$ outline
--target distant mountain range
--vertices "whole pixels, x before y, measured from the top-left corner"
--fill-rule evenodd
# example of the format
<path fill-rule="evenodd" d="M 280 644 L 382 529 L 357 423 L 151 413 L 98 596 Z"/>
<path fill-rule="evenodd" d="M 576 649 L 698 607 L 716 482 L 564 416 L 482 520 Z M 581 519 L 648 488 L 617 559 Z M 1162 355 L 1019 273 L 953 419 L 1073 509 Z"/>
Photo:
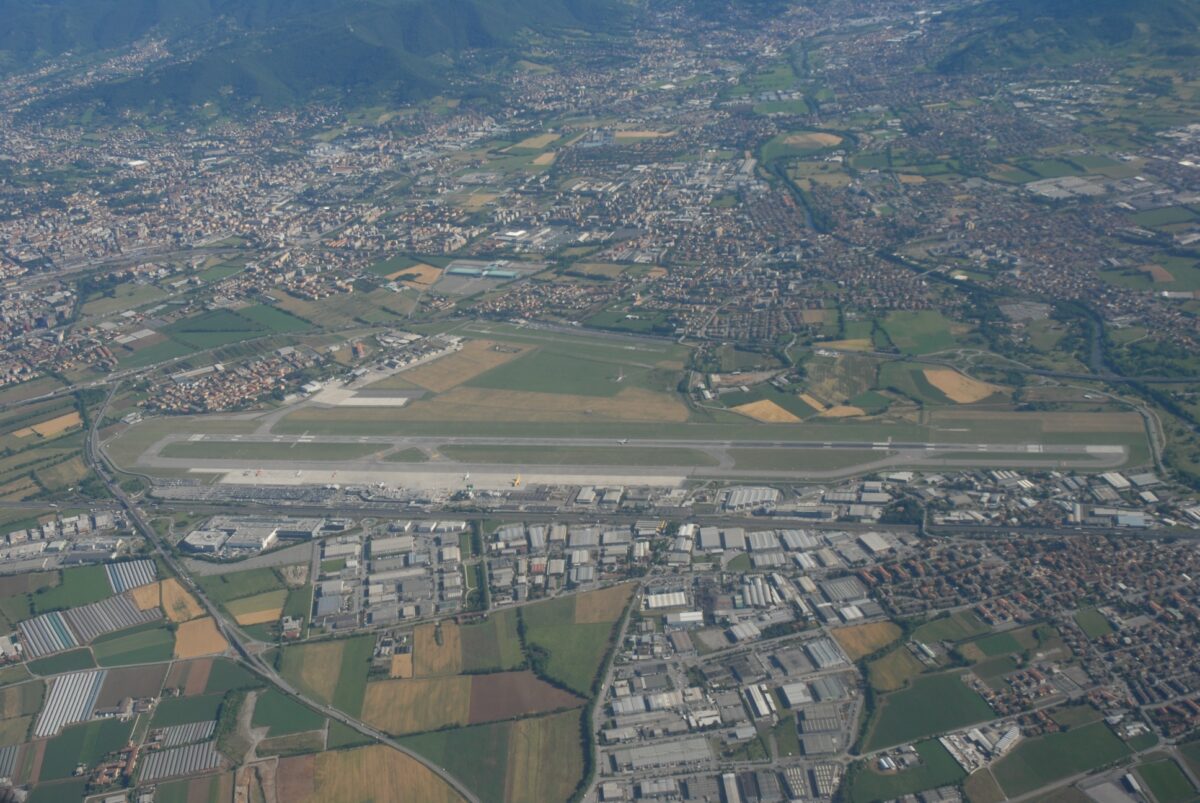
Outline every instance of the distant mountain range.
<path fill-rule="evenodd" d="M 324 93 L 334 97 L 385 95 L 401 98 L 419 97 L 439 90 L 453 73 L 454 56 L 468 49 L 501 51 L 515 44 L 517 34 L 528 29 L 546 34 L 570 30 L 601 31 L 620 25 L 622 4 L 616 0 L 0 0 L 0 71 L 8 71 L 67 53 L 83 55 L 122 48 L 151 36 L 196 49 L 196 58 L 149 71 L 148 75 L 88 90 L 88 96 L 119 107 L 188 106 L 229 95 L 274 106 Z"/>
<path fill-rule="evenodd" d="M 959 22 L 974 19 L 997 20 L 962 41 L 935 64 L 939 71 L 949 73 L 1067 63 L 1089 58 L 1141 56 L 1196 56 L 1200 50 L 1200 0 L 991 0 L 953 15 Z"/>

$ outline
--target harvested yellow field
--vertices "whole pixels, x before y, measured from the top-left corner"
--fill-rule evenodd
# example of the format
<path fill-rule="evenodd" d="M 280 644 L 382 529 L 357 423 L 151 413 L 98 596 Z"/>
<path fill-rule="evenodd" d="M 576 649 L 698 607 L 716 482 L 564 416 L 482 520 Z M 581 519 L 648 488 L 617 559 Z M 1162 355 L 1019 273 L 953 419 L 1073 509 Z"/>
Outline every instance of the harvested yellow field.
<path fill-rule="evenodd" d="M 217 629 L 211 616 L 180 623 L 176 635 L 174 658 L 184 659 L 223 653 L 228 649 L 229 645 Z"/>
<path fill-rule="evenodd" d="M 806 149 L 836 147 L 843 141 L 842 137 L 833 134 L 822 132 L 798 132 L 784 137 L 784 144 Z"/>
<path fill-rule="evenodd" d="M 504 800 L 509 801 L 544 801 L 568 799 L 584 773 L 580 750 L 563 750 L 562 746 L 578 738 L 579 718 L 573 711 L 552 716 L 524 719 L 514 723 L 509 733 L 506 786 Z"/>
<path fill-rule="evenodd" d="M 555 133 L 546 133 L 526 138 L 512 146 L 513 149 L 540 150 L 545 148 L 559 139 L 559 135 Z"/>
<path fill-rule="evenodd" d="M 843 418 L 860 417 L 866 415 L 865 411 L 858 407 L 843 405 L 837 405 L 827 409 L 819 415 L 820 417 L 827 418 Z"/>
<path fill-rule="evenodd" d="M 433 400 L 422 399 L 399 410 L 383 410 L 385 420 L 466 421 L 545 422 L 582 423 L 604 421 L 666 423 L 684 423 L 689 417 L 688 408 L 671 395 L 632 387 L 624 389 L 615 396 L 608 397 L 461 387 L 457 387 Z M 365 408 L 353 412 L 356 420 L 367 420 L 378 415 L 373 409 Z"/>
<path fill-rule="evenodd" d="M 390 678 L 403 679 L 413 678 L 413 657 L 411 652 L 393 654 L 390 666 L 389 674 Z"/>
<path fill-rule="evenodd" d="M 764 399 L 750 403 L 736 406 L 730 410 L 760 422 L 767 423 L 797 423 L 802 420 L 770 399 Z"/>
<path fill-rule="evenodd" d="M 871 654 L 899 639 L 902 634 L 901 628 L 891 622 L 876 622 L 836 629 L 831 634 L 853 662 Z"/>
<path fill-rule="evenodd" d="M 160 583 L 161 604 L 166 615 L 172 622 L 186 622 L 204 615 L 204 610 L 192 595 L 184 589 L 177 579 L 170 578 Z"/>
<path fill-rule="evenodd" d="M 1167 283 L 1175 281 L 1175 277 L 1164 267 L 1157 264 L 1151 263 L 1146 265 L 1137 266 L 1137 270 L 1148 275 L 1154 283 Z"/>
<path fill-rule="evenodd" d="M 806 309 L 801 312 L 801 318 L 804 323 L 809 324 L 817 324 L 825 322 L 828 318 L 829 311 L 822 309 Z"/>
<path fill-rule="evenodd" d="M 455 791 L 424 765 L 403 753 L 383 745 L 373 745 L 368 747 L 322 753 L 316 756 L 287 759 L 281 762 L 279 775 L 302 781 L 308 780 L 309 772 L 290 772 L 291 762 L 301 762 L 301 767 L 313 766 L 310 789 L 305 789 L 288 781 L 290 790 L 297 794 L 288 798 L 289 803 L 361 803 L 365 801 L 408 800 L 426 803 L 461 803 L 462 799 Z"/>
<path fill-rule="evenodd" d="M 539 155 L 533 160 L 532 164 L 536 166 L 544 166 L 553 164 L 556 158 L 556 152 L 552 151 L 548 151 Z"/>
<path fill-rule="evenodd" d="M 824 348 L 845 351 L 868 351 L 872 349 L 873 345 L 870 339 L 864 338 L 859 339 L 848 339 L 844 340 L 823 342 L 815 344 L 817 348 Z"/>
<path fill-rule="evenodd" d="M 826 405 L 808 393 L 801 393 L 799 396 L 800 400 L 814 409 L 819 413 L 826 411 Z"/>
<path fill-rule="evenodd" d="M 68 430 L 83 425 L 80 415 L 77 411 L 73 411 L 33 425 L 27 428 L 42 438 L 49 438 L 54 437 Z"/>
<path fill-rule="evenodd" d="M 458 675 L 441 677 L 385 680 L 368 682 L 363 707 L 363 720 L 373 726 L 396 735 L 434 730 L 450 725 L 467 725 L 470 718 L 471 676 Z"/>
<path fill-rule="evenodd" d="M 134 604 L 139 610 L 144 611 L 160 606 L 161 602 L 161 584 L 156 582 L 131 589 L 127 592 Z"/>
<path fill-rule="evenodd" d="M 386 278 L 392 281 L 404 277 L 403 284 L 418 288 L 425 288 L 434 284 L 442 276 L 442 270 L 433 266 L 419 263 L 389 274 Z"/>
<path fill-rule="evenodd" d="M 574 620 L 575 624 L 584 624 L 614 622 L 622 615 L 634 588 L 634 583 L 625 583 L 619 585 L 582 594 L 576 597 L 576 606 Z"/>
<path fill-rule="evenodd" d="M 302 687 L 307 688 L 319 699 L 328 701 L 333 699 L 341 669 L 342 657 L 345 641 L 339 640 L 330 642 L 314 643 L 304 645 L 297 679 Z"/>
<path fill-rule="evenodd" d="M 479 375 L 521 356 L 533 348 L 528 346 L 502 345 L 489 340 L 471 340 L 466 343 L 461 350 L 401 373 L 405 380 L 428 390 L 438 393 L 450 390 Z"/>
<path fill-rule="evenodd" d="M 1002 390 L 1000 387 L 971 378 L 952 369 L 946 368 L 928 368 L 923 371 L 925 377 L 931 384 L 954 402 L 962 404 L 971 404 L 982 400 Z"/>
<path fill-rule="evenodd" d="M 246 625 L 263 624 L 278 620 L 282 614 L 282 609 L 288 593 L 284 588 L 228 602 L 225 606 L 234 617 L 238 625 Z"/>
<path fill-rule="evenodd" d="M 897 177 L 901 184 L 910 185 L 917 185 L 926 183 L 925 177 L 916 174 L 898 173 Z"/>
<path fill-rule="evenodd" d="M 457 625 L 449 622 L 421 625 L 413 630 L 413 651 L 414 674 L 418 677 L 425 677 L 437 675 L 454 675 L 462 670 L 461 635 Z"/>
<path fill-rule="evenodd" d="M 650 139 L 670 137 L 675 135 L 675 131 L 664 132 L 648 130 L 622 130 L 614 132 L 615 139 Z"/>

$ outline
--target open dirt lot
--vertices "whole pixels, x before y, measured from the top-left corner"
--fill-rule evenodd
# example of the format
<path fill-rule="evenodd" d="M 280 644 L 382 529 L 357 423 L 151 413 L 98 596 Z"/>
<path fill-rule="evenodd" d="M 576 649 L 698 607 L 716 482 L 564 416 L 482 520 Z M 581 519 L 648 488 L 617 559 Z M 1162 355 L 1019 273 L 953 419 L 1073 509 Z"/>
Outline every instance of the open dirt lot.
<path fill-rule="evenodd" d="M 323 753 L 315 757 L 288 758 L 281 761 L 277 776 L 280 780 L 278 800 L 290 803 L 359 803 L 365 800 L 397 800 L 397 790 L 403 790 L 403 799 L 428 803 L 462 803 L 456 792 L 420 763 L 406 755 L 383 745 L 374 745 L 356 749 Z"/>
<path fill-rule="evenodd" d="M 434 730 L 450 725 L 466 725 L 470 717 L 472 676 L 446 676 L 440 677 L 373 681 L 368 683 L 363 706 L 363 718 L 367 723 L 393 734 L 403 734 Z"/>
<path fill-rule="evenodd" d="M 189 658 L 224 653 L 228 648 L 228 644 L 218 631 L 211 617 L 203 618 L 181 623 L 176 633 L 175 658 Z"/>
<path fill-rule="evenodd" d="M 491 369 L 508 362 L 530 351 L 532 347 L 503 345 L 487 340 L 473 340 L 466 343 L 461 350 L 410 370 L 402 372 L 402 379 L 436 393 L 447 391 Z"/>
<path fill-rule="evenodd" d="M 855 661 L 864 656 L 869 655 L 898 639 L 902 633 L 901 628 L 891 622 L 876 622 L 866 624 L 836 629 L 832 631 L 832 635 L 850 658 Z"/>
<path fill-rule="evenodd" d="M 440 625 L 431 624 L 418 626 L 413 633 L 413 654 L 414 674 L 418 677 L 424 677 L 440 675 L 453 675 L 459 673 L 462 668 L 461 634 L 457 625 L 447 622 Z"/>
<path fill-rule="evenodd" d="M 469 713 L 469 724 L 476 724 L 581 706 L 585 701 L 569 692 L 557 688 L 537 678 L 531 671 L 484 674 L 473 676 L 471 683 Z"/>
<path fill-rule="evenodd" d="M 954 402 L 962 404 L 971 404 L 985 399 L 1002 390 L 999 386 L 994 385 L 971 378 L 952 369 L 946 368 L 928 368 L 923 371 L 925 377 L 931 384 Z"/>
<path fill-rule="evenodd" d="M 534 158 L 532 164 L 538 166 L 543 166 L 553 164 L 556 158 L 556 152 L 552 151 L 548 151 L 541 154 Z"/>
<path fill-rule="evenodd" d="M 802 420 L 770 399 L 763 399 L 753 402 L 733 407 L 733 411 L 757 421 L 765 423 L 798 423 Z"/>
<path fill-rule="evenodd" d="M 632 584 L 628 583 L 590 592 L 577 596 L 574 618 L 575 624 L 584 624 L 614 622 L 621 616 L 634 588 Z"/>

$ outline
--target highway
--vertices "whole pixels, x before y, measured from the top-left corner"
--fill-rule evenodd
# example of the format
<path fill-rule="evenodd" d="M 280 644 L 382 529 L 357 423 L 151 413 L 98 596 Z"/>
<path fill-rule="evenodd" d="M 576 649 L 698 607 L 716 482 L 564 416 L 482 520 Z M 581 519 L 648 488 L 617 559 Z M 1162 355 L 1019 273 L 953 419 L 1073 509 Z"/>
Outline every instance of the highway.
<path fill-rule="evenodd" d="M 86 445 L 86 455 L 88 462 L 126 513 L 132 526 L 151 544 L 167 566 L 183 580 L 208 614 L 212 617 L 218 629 L 231 646 L 244 666 L 286 696 L 325 716 L 337 721 L 378 742 L 392 747 L 417 761 L 441 778 L 469 803 L 480 803 L 479 799 L 460 781 L 446 770 L 428 761 L 425 757 L 406 747 L 386 734 L 332 707 L 311 699 L 293 687 L 243 641 L 241 635 L 225 621 L 217 607 L 181 566 L 170 549 L 146 520 L 141 510 L 125 493 L 115 479 L 115 470 L 107 461 L 98 447 L 98 431 L 94 423 L 89 429 Z M 103 405 L 93 418 L 93 422 L 101 421 L 120 383 L 114 383 Z"/>

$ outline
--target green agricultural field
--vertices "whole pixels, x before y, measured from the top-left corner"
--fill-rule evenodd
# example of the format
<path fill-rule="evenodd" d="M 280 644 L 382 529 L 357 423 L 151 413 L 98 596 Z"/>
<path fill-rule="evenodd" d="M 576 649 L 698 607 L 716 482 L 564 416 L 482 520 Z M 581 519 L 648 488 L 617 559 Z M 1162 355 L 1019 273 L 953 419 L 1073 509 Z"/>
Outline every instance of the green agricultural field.
<path fill-rule="evenodd" d="M 1012 632 L 995 633 L 976 640 L 970 643 L 987 657 L 993 657 L 1013 654 L 1022 651 L 1022 646 Z"/>
<path fill-rule="evenodd" d="M 73 775 L 77 765 L 83 763 L 91 767 L 109 752 L 124 746 L 128 742 L 133 726 L 133 721 L 125 722 L 112 718 L 93 721 L 86 724 L 69 727 L 47 744 L 39 777 L 41 781 L 69 778 Z"/>
<path fill-rule="evenodd" d="M 506 803 L 504 779 L 507 775 L 511 722 L 497 723 L 438 731 L 399 739 L 403 743 L 439 766 L 444 767 L 476 794 L 485 803 Z"/>
<path fill-rule="evenodd" d="M 1194 774 L 1200 774 L 1200 740 L 1193 740 L 1180 746 L 1179 751 L 1187 764 Z"/>
<path fill-rule="evenodd" d="M 479 726 L 453 729 L 406 738 L 403 742 L 438 765 L 445 767 L 486 803 L 505 803 L 509 801 L 544 801 L 569 799 L 583 777 L 583 750 L 580 738 L 580 711 Z"/>
<path fill-rule="evenodd" d="M 215 659 L 212 663 L 208 680 L 205 690 L 205 694 L 224 694 L 229 691 L 254 687 L 261 685 L 261 681 L 240 665 L 226 659 Z"/>
<path fill-rule="evenodd" d="M 62 573 L 62 580 L 58 586 L 42 589 L 32 595 L 33 613 L 38 614 L 54 610 L 64 610 L 68 608 L 77 607 L 105 599 L 113 594 L 103 564 L 64 569 Z"/>
<path fill-rule="evenodd" d="M 118 360 L 120 367 L 126 369 L 139 368 L 186 356 L 198 350 L 175 340 L 165 340 L 124 354 L 118 354 Z"/>
<path fill-rule="evenodd" d="M 241 317 L 272 333 L 279 334 L 288 334 L 310 328 L 311 324 L 303 319 L 275 307 L 262 304 L 238 310 L 237 314 Z"/>
<path fill-rule="evenodd" d="M 274 737 L 320 729 L 324 724 L 325 718 L 273 689 L 269 689 L 258 696 L 252 718 L 252 727 L 268 727 L 270 736 Z"/>
<path fill-rule="evenodd" d="M 1008 797 L 1017 797 L 1056 781 L 1106 765 L 1129 754 L 1129 749 L 1102 721 L 1083 727 L 1026 740 L 993 766 L 993 773 Z"/>
<path fill-rule="evenodd" d="M 921 404 L 942 405 L 952 405 L 952 401 L 928 381 L 922 367 L 900 362 L 888 362 L 881 366 L 879 374 L 880 386 L 905 396 Z"/>
<path fill-rule="evenodd" d="M 336 720 L 330 720 L 328 729 L 326 749 L 335 750 L 372 744 L 373 740 Z"/>
<path fill-rule="evenodd" d="M 367 271 L 377 276 L 385 277 L 404 269 L 419 264 L 414 260 L 404 255 L 396 255 L 385 260 L 373 264 Z"/>
<path fill-rule="evenodd" d="M 466 445 L 447 445 L 438 449 L 441 454 L 457 462 L 532 465 L 575 465 L 684 467 L 717 466 L 719 461 L 706 453 L 693 449 L 674 447 L 644 447 L 632 446 L 594 447 L 553 447 Z"/>
<path fill-rule="evenodd" d="M 166 627 L 157 622 L 149 626 L 102 636 L 94 641 L 92 649 L 99 666 L 108 667 L 170 660 L 173 655 L 175 640 L 174 634 Z"/>
<path fill-rule="evenodd" d="M 551 393 L 569 393 L 588 396 L 610 397 L 629 387 L 653 385 L 673 387 L 678 380 L 677 373 L 628 365 L 625 359 L 619 362 L 567 354 L 540 348 L 492 369 L 468 381 L 466 386 L 491 389 Z"/>
<path fill-rule="evenodd" d="M 955 671 L 916 679 L 908 687 L 884 696 L 880 700 L 866 732 L 864 750 L 872 751 L 938 734 L 992 718 L 995 714 L 982 697 L 967 687 Z"/>
<path fill-rule="evenodd" d="M 88 786 L 87 780 L 82 778 L 59 781 L 51 783 L 39 783 L 26 799 L 26 803 L 62 803 L 62 801 L 72 801 L 85 799 Z"/>
<path fill-rule="evenodd" d="M 84 303 L 80 311 L 81 317 L 105 316 L 131 309 L 163 299 L 167 294 L 154 285 L 129 282 L 112 287 L 112 295 L 100 295 L 90 299 Z"/>
<path fill-rule="evenodd" d="M 178 458 L 255 461 L 281 460 L 286 461 L 318 461 L 323 462 L 342 461 L 363 458 L 382 449 L 377 445 L 348 443 L 306 443 L 296 442 L 288 443 L 206 440 L 202 441 L 181 441 L 168 444 L 161 450 L 161 457 Z"/>
<path fill-rule="evenodd" d="M 956 642 L 988 632 L 989 627 L 970 610 L 955 612 L 947 616 L 936 618 L 918 627 L 912 634 L 912 639 L 924 643 L 947 641 Z"/>
<path fill-rule="evenodd" d="M 284 583 L 273 569 L 252 569 L 251 570 L 199 577 L 197 580 L 207 595 L 215 601 L 223 603 L 236 599 L 264 593 L 282 588 Z"/>
<path fill-rule="evenodd" d="M 944 316 L 939 312 L 926 310 L 915 312 L 892 312 L 881 324 L 892 342 L 904 354 L 922 355 L 952 349 L 958 345 L 953 330 L 959 325 Z"/>
<path fill-rule="evenodd" d="M 907 647 L 902 646 L 867 664 L 867 678 L 872 688 L 877 692 L 893 691 L 902 688 L 925 671 L 925 666 L 915 658 Z"/>
<path fill-rule="evenodd" d="M 224 694 L 217 693 L 190 697 L 168 697 L 161 700 L 155 710 L 151 727 L 157 728 L 196 722 L 217 720 Z"/>
<path fill-rule="evenodd" d="M 1175 760 L 1166 759 L 1137 765 L 1136 772 L 1158 803 L 1189 803 L 1196 800 L 1197 791 Z"/>
<path fill-rule="evenodd" d="M 526 645 L 531 651 L 531 660 L 536 671 L 585 696 L 589 696 L 594 682 L 609 646 L 613 625 L 609 623 L 575 624 L 575 597 L 571 596 L 524 607 L 520 611 L 524 623 Z"/>
<path fill-rule="evenodd" d="M 518 632 L 517 612 L 513 608 L 491 613 L 486 623 L 475 625 L 468 625 L 460 628 L 463 672 L 474 672 L 498 670 L 516 670 L 525 663 Z"/>
<path fill-rule="evenodd" d="M 91 650 L 84 648 L 80 648 L 28 662 L 26 665 L 29 671 L 37 675 L 47 676 L 96 667 Z"/>
<path fill-rule="evenodd" d="M 1094 608 L 1086 608 L 1078 611 L 1074 617 L 1076 622 L 1084 633 L 1090 639 L 1095 639 L 1112 634 L 1114 630 L 1105 616 Z"/>
<path fill-rule="evenodd" d="M 917 744 L 916 748 L 921 758 L 919 766 L 894 774 L 881 774 L 862 763 L 857 764 L 847 779 L 848 791 L 847 798 L 853 803 L 870 803 L 874 801 L 894 799 L 921 791 L 959 783 L 966 774 L 946 749 L 936 740 L 931 739 Z"/>

